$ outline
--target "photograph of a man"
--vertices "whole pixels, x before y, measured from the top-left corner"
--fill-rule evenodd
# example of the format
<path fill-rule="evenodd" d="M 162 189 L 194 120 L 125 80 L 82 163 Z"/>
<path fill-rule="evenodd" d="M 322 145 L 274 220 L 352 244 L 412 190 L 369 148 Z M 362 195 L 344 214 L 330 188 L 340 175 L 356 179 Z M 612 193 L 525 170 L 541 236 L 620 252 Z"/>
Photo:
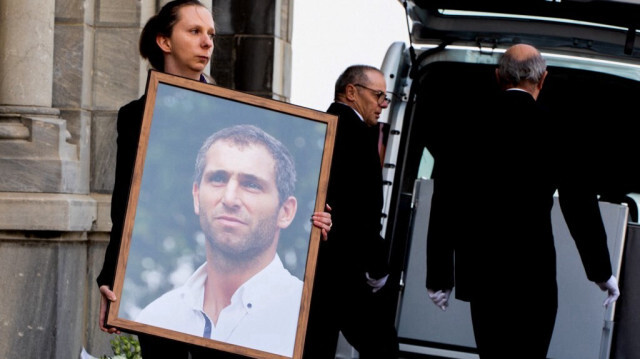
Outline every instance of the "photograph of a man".
<path fill-rule="evenodd" d="M 206 262 L 199 267 L 183 285 L 166 293 L 146 306 L 136 318 L 138 322 L 285 356 L 292 356 L 298 321 L 303 283 L 285 269 L 276 251 L 281 231 L 291 225 L 297 210 L 297 200 L 294 194 L 296 179 L 296 172 L 291 154 L 282 143 L 259 128 L 251 125 L 237 125 L 217 131 L 206 139 L 197 155 L 192 191 L 194 212 L 198 217 L 205 239 Z"/>

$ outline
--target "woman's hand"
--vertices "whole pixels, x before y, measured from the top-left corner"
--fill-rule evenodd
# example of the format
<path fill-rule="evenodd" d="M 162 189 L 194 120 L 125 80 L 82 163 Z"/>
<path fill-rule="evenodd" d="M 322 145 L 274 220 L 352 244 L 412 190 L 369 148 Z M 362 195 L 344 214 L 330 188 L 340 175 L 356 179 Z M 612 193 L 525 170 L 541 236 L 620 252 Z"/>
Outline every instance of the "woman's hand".
<path fill-rule="evenodd" d="M 115 328 L 108 328 L 104 326 L 105 321 L 108 301 L 111 302 L 115 302 L 117 299 L 115 295 L 107 285 L 103 285 L 99 287 L 101 294 L 101 300 L 99 318 L 99 326 L 102 331 L 112 334 L 120 334 L 120 331 Z"/>

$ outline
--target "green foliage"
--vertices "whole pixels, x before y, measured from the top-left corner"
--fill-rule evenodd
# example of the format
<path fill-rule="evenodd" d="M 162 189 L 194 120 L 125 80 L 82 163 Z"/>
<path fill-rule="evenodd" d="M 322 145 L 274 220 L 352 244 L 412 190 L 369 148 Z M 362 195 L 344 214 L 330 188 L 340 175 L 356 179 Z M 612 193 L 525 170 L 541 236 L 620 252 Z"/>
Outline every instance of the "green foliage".
<path fill-rule="evenodd" d="M 142 359 L 140 346 L 139 342 L 135 336 L 122 334 L 117 336 L 110 341 L 111 346 L 115 356 L 111 357 L 107 356 L 102 356 L 101 359 Z"/>

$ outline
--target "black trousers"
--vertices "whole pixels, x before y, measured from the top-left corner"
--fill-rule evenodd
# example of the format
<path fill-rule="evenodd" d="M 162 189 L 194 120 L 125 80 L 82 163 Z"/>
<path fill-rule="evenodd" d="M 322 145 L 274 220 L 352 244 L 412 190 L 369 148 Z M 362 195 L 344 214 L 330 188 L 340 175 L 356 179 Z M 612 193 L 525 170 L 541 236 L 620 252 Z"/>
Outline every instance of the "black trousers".
<path fill-rule="evenodd" d="M 557 311 L 557 286 L 555 290 L 532 291 L 518 295 L 510 295 L 506 289 L 503 297 L 488 295 L 470 301 L 472 323 L 477 347 L 481 359 L 501 359 L 505 358 L 542 359 L 546 358 L 554 328 Z"/>
<path fill-rule="evenodd" d="M 303 359 L 334 359 L 340 331 L 348 341 L 358 351 L 361 359 L 394 359 L 398 357 L 399 347 L 394 317 L 397 293 L 390 283 L 395 281 L 389 278 L 388 284 L 376 293 L 372 293 L 363 276 L 361 280 L 344 281 L 340 284 L 329 281 L 315 281 L 311 303 Z"/>

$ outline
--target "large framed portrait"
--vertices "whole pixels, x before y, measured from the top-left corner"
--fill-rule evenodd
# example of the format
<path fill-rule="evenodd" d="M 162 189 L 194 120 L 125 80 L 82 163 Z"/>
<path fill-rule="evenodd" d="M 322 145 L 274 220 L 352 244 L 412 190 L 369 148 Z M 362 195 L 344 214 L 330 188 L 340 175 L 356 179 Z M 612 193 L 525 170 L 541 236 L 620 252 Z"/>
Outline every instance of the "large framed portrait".
<path fill-rule="evenodd" d="M 312 212 L 323 211 L 337 121 L 335 116 L 313 110 L 154 71 L 150 71 L 141 133 L 115 278 L 114 291 L 119 299 L 109 307 L 106 324 L 128 332 L 149 334 L 255 358 L 301 358 L 321 231 L 311 224 Z"/>

